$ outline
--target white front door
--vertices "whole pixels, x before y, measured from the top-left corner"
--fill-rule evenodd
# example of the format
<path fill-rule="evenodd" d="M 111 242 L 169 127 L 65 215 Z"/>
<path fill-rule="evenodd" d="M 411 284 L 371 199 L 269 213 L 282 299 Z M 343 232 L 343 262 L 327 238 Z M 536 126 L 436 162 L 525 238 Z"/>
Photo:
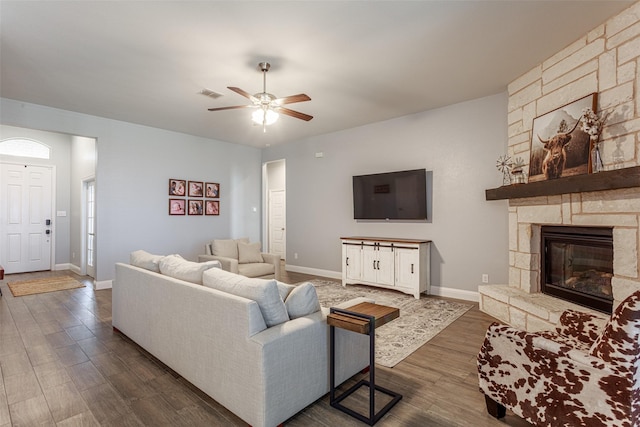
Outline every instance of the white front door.
<path fill-rule="evenodd" d="M 279 254 L 284 260 L 286 251 L 285 247 L 286 239 L 286 231 L 285 227 L 286 219 L 286 206 L 285 204 L 286 198 L 284 190 L 271 190 L 269 193 L 269 246 L 268 253 Z"/>
<path fill-rule="evenodd" d="M 47 270 L 51 270 L 51 258 L 53 230 L 52 221 L 52 169 L 48 167 L 10 164 L 0 164 L 0 265 L 4 266 L 6 273 L 16 273 Z"/>

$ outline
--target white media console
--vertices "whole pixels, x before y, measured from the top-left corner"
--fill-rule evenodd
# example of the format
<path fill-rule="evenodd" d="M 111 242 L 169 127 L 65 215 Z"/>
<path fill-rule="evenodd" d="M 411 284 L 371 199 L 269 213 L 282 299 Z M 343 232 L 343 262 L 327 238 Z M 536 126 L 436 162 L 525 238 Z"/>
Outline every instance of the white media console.
<path fill-rule="evenodd" d="M 369 285 L 397 290 L 412 295 L 418 300 L 423 292 L 430 293 L 430 240 L 363 237 L 342 237 L 342 284 L 360 284 Z"/>

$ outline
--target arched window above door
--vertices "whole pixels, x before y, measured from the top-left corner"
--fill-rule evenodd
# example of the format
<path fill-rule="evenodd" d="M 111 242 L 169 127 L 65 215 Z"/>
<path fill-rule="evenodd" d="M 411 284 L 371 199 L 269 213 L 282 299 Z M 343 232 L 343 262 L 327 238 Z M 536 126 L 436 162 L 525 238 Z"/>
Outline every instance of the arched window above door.
<path fill-rule="evenodd" d="M 4 155 L 22 157 L 38 158 L 45 159 L 50 159 L 51 148 L 45 144 L 35 140 L 24 138 L 11 138 L 0 141 L 0 155 Z"/>

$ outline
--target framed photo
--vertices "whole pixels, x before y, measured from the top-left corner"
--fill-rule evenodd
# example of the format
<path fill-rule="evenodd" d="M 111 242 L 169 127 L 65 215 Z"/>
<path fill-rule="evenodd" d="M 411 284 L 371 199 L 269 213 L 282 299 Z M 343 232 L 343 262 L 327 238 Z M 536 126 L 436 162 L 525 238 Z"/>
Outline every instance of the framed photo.
<path fill-rule="evenodd" d="M 205 197 L 210 198 L 219 198 L 220 196 L 220 185 L 217 183 L 211 183 L 207 182 L 206 184 L 205 182 Z"/>
<path fill-rule="evenodd" d="M 203 215 L 203 200 L 190 200 L 192 199 L 188 200 L 188 214 L 191 215 Z"/>
<path fill-rule="evenodd" d="M 186 211 L 185 206 L 185 200 L 183 199 L 169 199 L 169 215 L 185 215 Z"/>
<path fill-rule="evenodd" d="M 219 215 L 219 201 L 217 200 L 206 200 L 205 203 L 205 215 Z"/>
<path fill-rule="evenodd" d="M 597 112 L 597 92 L 589 95 L 536 118 L 533 122 L 529 169 L 529 182 L 541 181 L 558 178 L 589 173 L 590 145 L 589 135 L 581 130 L 581 124 L 580 119 L 586 107 Z"/>
<path fill-rule="evenodd" d="M 203 197 L 203 182 L 199 181 L 189 181 L 188 194 L 189 197 Z"/>
<path fill-rule="evenodd" d="M 185 180 L 173 179 L 169 179 L 169 195 L 172 196 L 185 196 L 186 194 L 186 182 Z"/>

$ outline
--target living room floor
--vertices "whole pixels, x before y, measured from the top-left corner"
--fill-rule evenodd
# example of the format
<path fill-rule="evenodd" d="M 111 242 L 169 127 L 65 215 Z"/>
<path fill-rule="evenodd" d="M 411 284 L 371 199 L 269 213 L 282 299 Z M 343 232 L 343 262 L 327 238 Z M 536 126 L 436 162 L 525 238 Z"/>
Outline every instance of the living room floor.
<path fill-rule="evenodd" d="M 59 271 L 8 275 L 0 283 L 3 295 L 0 300 L 0 427 L 12 425 L 91 426 L 247 426 L 244 422 L 123 336 L 113 331 L 111 324 L 111 290 L 93 291 L 90 278 Z M 376 367 L 376 383 L 402 394 L 403 398 L 376 426 L 530 426 L 527 422 L 508 412 L 504 419 L 496 420 L 486 413 L 483 394 L 479 393 L 475 358 L 488 326 L 494 319 L 479 311 L 476 305 L 426 344 L 393 368 Z M 329 406 L 327 395 L 287 421 L 286 426 L 359 426 L 364 424 Z M 86 284 L 84 288 L 13 298 L 6 282 L 52 276 L 69 275 Z M 281 281 L 295 283 L 320 277 L 288 272 L 283 267 Z M 354 408 L 366 404 L 366 392 L 349 399 Z M 361 376 L 357 376 L 345 385 L 352 385 Z M 377 401 L 383 406 L 384 396 Z"/>

